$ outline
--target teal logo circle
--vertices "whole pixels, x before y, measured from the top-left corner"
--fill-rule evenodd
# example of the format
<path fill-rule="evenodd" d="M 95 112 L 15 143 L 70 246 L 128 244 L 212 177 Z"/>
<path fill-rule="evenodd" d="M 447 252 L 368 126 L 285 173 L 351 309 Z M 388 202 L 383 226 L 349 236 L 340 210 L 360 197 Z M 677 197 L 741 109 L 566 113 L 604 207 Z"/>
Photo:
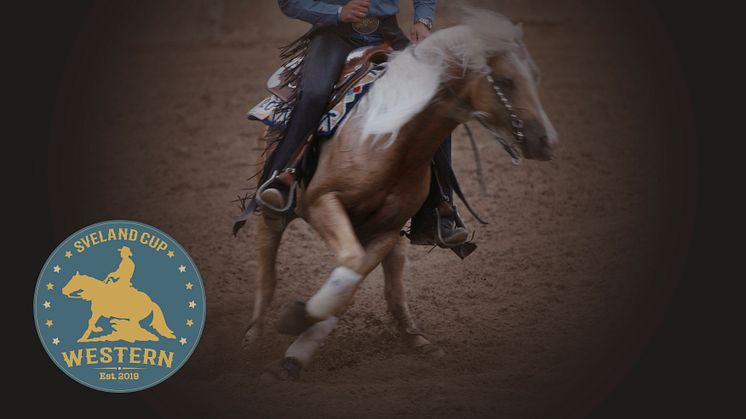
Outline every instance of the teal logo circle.
<path fill-rule="evenodd" d="M 139 222 L 116 220 L 91 225 L 73 234 L 61 243 L 48 258 L 39 275 L 34 297 L 33 309 L 37 331 L 42 344 L 55 364 L 74 380 L 89 387 L 106 392 L 134 392 L 154 386 L 172 376 L 188 359 L 196 347 L 202 333 L 206 311 L 204 287 L 198 269 L 186 251 L 173 238 L 156 228 Z"/>

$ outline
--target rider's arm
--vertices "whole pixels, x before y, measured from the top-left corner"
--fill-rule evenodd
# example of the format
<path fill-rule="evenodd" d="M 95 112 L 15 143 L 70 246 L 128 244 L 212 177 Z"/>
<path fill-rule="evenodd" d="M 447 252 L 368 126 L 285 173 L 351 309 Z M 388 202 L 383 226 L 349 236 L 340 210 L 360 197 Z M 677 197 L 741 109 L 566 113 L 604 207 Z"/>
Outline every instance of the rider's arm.
<path fill-rule="evenodd" d="M 435 14 L 435 10 L 436 0 L 413 0 L 414 10 L 414 19 L 416 23 L 420 19 L 427 19 L 430 23 L 434 23 Z"/>
<path fill-rule="evenodd" d="M 339 13 L 342 7 L 341 5 L 327 3 L 322 1 L 308 0 L 278 0 L 279 7 L 285 15 L 291 18 L 302 20 L 312 24 L 335 24 L 339 22 Z"/>

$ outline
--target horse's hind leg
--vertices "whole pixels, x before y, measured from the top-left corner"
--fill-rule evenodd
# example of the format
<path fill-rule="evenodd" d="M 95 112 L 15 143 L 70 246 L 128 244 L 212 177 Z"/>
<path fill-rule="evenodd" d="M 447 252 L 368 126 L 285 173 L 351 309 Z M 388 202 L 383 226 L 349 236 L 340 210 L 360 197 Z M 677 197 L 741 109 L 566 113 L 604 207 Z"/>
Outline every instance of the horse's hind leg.
<path fill-rule="evenodd" d="M 401 239 L 397 244 L 382 261 L 382 265 L 385 279 L 385 298 L 387 302 L 388 309 L 396 320 L 398 328 L 405 337 L 409 345 L 421 353 L 427 354 L 435 358 L 439 358 L 445 354 L 439 346 L 432 344 L 416 325 L 408 307 L 403 280 L 403 272 L 406 261 L 406 257 L 404 253 L 404 243 Z"/>
<path fill-rule="evenodd" d="M 276 230 L 270 227 L 263 216 L 257 218 L 257 228 L 255 245 L 257 249 L 257 269 L 255 291 L 255 300 L 252 318 L 243 339 L 243 345 L 246 346 L 254 342 L 261 337 L 263 326 L 264 317 L 267 309 L 272 300 L 276 285 L 276 261 L 277 253 L 284 229 Z"/>

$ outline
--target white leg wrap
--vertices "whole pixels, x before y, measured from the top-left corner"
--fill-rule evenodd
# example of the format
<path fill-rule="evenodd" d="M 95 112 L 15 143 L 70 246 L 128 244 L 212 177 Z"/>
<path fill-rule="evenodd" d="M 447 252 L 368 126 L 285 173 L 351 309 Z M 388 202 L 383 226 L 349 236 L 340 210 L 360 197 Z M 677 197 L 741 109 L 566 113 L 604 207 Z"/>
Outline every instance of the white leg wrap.
<path fill-rule="evenodd" d="M 328 280 L 316 294 L 309 299 L 306 305 L 306 311 L 313 317 L 317 319 L 325 319 L 335 314 L 337 310 L 345 304 L 359 282 L 363 276 L 348 268 L 340 266 L 335 269 Z"/>
<path fill-rule="evenodd" d="M 323 340 L 329 335 L 338 322 L 338 318 L 334 316 L 330 316 L 326 320 L 316 323 L 300 335 L 286 351 L 285 357 L 293 357 L 299 360 L 304 367 L 308 366 L 313 355 L 320 345 Z"/>

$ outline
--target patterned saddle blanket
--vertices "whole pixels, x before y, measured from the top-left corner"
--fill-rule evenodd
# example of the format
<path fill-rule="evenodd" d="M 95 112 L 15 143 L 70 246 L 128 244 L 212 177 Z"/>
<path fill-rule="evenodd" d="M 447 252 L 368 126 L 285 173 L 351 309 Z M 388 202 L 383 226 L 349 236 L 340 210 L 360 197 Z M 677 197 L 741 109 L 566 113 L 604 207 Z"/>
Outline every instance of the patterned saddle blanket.
<path fill-rule="evenodd" d="M 334 131 L 349 113 L 358 101 L 365 95 L 376 80 L 385 72 L 387 62 L 377 63 L 369 63 L 356 75 L 351 75 L 350 79 L 345 79 L 335 87 L 335 92 L 332 97 L 329 110 L 323 116 L 317 130 L 317 136 L 326 137 L 333 135 Z M 257 120 L 272 128 L 282 129 L 286 126 L 292 107 L 283 106 L 286 102 L 276 94 L 272 94 L 253 107 L 246 116 L 251 120 Z"/>

